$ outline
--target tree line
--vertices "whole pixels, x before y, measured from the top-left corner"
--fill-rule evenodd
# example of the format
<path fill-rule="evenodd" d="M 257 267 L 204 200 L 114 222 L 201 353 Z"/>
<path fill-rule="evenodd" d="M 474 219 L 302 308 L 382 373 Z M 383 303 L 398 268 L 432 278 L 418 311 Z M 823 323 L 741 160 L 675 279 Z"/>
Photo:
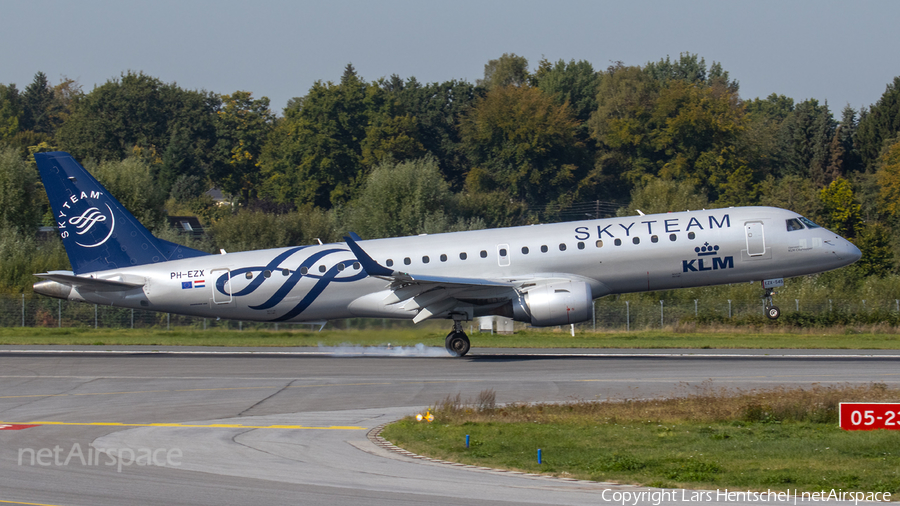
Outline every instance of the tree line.
<path fill-rule="evenodd" d="M 877 102 L 857 110 L 845 105 L 837 119 L 826 101 L 794 99 L 774 93 L 765 98 L 741 99 L 738 82 L 719 64 L 688 53 L 633 67 L 616 62 L 601 70 L 586 61 L 540 61 L 533 69 L 524 57 L 509 53 L 486 63 L 482 80 L 427 83 L 394 75 L 366 82 L 349 63 L 338 82 L 319 81 L 275 115 L 268 100 L 243 90 L 228 94 L 186 89 L 140 72 L 127 72 L 87 92 L 74 80 L 64 78 L 54 86 L 42 71 L 21 92 L 15 84 L 0 85 L 0 290 L 27 291 L 35 266 L 15 262 L 66 263 L 57 242 L 33 240 L 36 226 L 54 223 L 31 156 L 36 151 L 63 150 L 72 153 L 154 233 L 201 249 L 233 251 L 339 239 L 348 229 L 371 238 L 599 217 L 612 208 L 620 214 L 748 205 L 772 205 L 795 210 L 853 240 L 865 253 L 852 274 L 859 280 L 896 273 L 900 204 L 900 77 L 894 79 Z M 209 234 L 193 240 L 166 228 L 166 215 L 198 215 Z M 206 192 L 214 186 L 227 195 L 229 205 L 221 206 Z"/>

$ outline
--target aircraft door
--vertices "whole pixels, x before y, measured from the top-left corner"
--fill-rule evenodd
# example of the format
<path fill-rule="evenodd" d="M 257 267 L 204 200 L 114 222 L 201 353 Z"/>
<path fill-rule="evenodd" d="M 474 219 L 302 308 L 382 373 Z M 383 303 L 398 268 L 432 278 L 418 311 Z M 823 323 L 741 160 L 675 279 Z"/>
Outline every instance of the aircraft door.
<path fill-rule="evenodd" d="M 212 299 L 215 304 L 229 304 L 233 299 L 231 287 L 230 269 L 214 269 L 210 271 L 212 276 L 210 284 L 212 288 Z"/>
<path fill-rule="evenodd" d="M 499 266 L 510 266 L 509 249 L 508 244 L 497 244 L 498 260 Z"/>
<path fill-rule="evenodd" d="M 744 227 L 745 231 L 747 247 L 747 254 L 752 257 L 764 255 L 766 250 L 763 223 L 759 221 L 755 221 L 753 222 L 746 222 Z"/>

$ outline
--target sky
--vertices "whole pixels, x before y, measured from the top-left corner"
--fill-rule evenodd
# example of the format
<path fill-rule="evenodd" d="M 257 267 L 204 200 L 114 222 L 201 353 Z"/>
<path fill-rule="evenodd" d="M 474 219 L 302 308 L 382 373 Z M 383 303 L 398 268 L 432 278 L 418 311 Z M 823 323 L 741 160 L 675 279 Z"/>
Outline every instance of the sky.
<path fill-rule="evenodd" d="M 127 71 L 139 71 L 187 89 L 202 89 L 224 94 L 242 90 L 271 99 L 271 109 L 279 114 L 290 98 L 303 96 L 316 81 L 338 81 L 347 63 L 351 63 L 367 82 L 394 74 L 424 82 L 480 79 L 487 62 L 509 52 L 526 57 L 533 71 L 542 57 L 551 61 L 588 60 L 598 71 L 619 60 L 628 65 L 640 65 L 685 52 L 697 54 L 709 64 L 717 60 L 740 85 L 740 94 L 745 100 L 779 93 L 799 101 L 812 98 L 827 102 L 838 120 L 847 103 L 856 109 L 874 104 L 900 71 L 897 30 L 900 19 L 900 2 L 888 0 L 850 2 L 822 0 L 687 1 L 447 0 L 330 0 L 326 2 L 221 0 L 85 1 L 0 0 L 3 21 L 0 82 L 24 89 L 40 70 L 56 85 L 63 77 L 75 79 L 86 92 Z"/>

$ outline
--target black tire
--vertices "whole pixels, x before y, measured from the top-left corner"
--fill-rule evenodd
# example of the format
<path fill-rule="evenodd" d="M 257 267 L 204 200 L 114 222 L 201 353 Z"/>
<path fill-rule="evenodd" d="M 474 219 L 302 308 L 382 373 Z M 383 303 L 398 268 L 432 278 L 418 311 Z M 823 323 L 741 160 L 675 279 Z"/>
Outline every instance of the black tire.
<path fill-rule="evenodd" d="M 780 309 L 776 306 L 772 305 L 774 306 L 768 306 L 766 309 L 766 315 L 769 319 L 773 320 L 777 319 L 780 315 Z"/>
<path fill-rule="evenodd" d="M 470 348 L 470 342 L 467 336 L 464 332 L 452 332 L 445 338 L 445 348 L 452 354 L 461 357 L 467 354 Z"/>

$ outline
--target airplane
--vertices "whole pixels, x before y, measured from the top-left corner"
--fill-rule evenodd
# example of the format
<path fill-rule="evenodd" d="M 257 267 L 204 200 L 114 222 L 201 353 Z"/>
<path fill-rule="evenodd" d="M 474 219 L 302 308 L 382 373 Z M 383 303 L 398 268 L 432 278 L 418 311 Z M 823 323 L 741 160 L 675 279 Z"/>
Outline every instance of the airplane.
<path fill-rule="evenodd" d="M 500 315 L 537 327 L 567 325 L 591 320 L 594 299 L 612 294 L 761 281 L 767 316 L 776 319 L 781 311 L 771 302 L 775 287 L 782 286 L 784 278 L 814 274 L 848 265 L 862 257 L 859 249 L 843 238 L 792 211 L 770 207 L 741 207 L 597 219 L 561 223 L 367 240 L 350 232 L 341 243 L 298 246 L 242 252 L 211 254 L 156 238 L 67 152 L 47 152 L 34 155 L 72 270 L 39 273 L 34 292 L 59 299 L 204 317 L 266 322 L 308 322 L 359 317 L 405 319 L 418 323 L 431 318 L 451 319 L 453 326 L 444 343 L 450 354 L 464 357 L 471 347 L 462 323 L 481 316 Z"/>

